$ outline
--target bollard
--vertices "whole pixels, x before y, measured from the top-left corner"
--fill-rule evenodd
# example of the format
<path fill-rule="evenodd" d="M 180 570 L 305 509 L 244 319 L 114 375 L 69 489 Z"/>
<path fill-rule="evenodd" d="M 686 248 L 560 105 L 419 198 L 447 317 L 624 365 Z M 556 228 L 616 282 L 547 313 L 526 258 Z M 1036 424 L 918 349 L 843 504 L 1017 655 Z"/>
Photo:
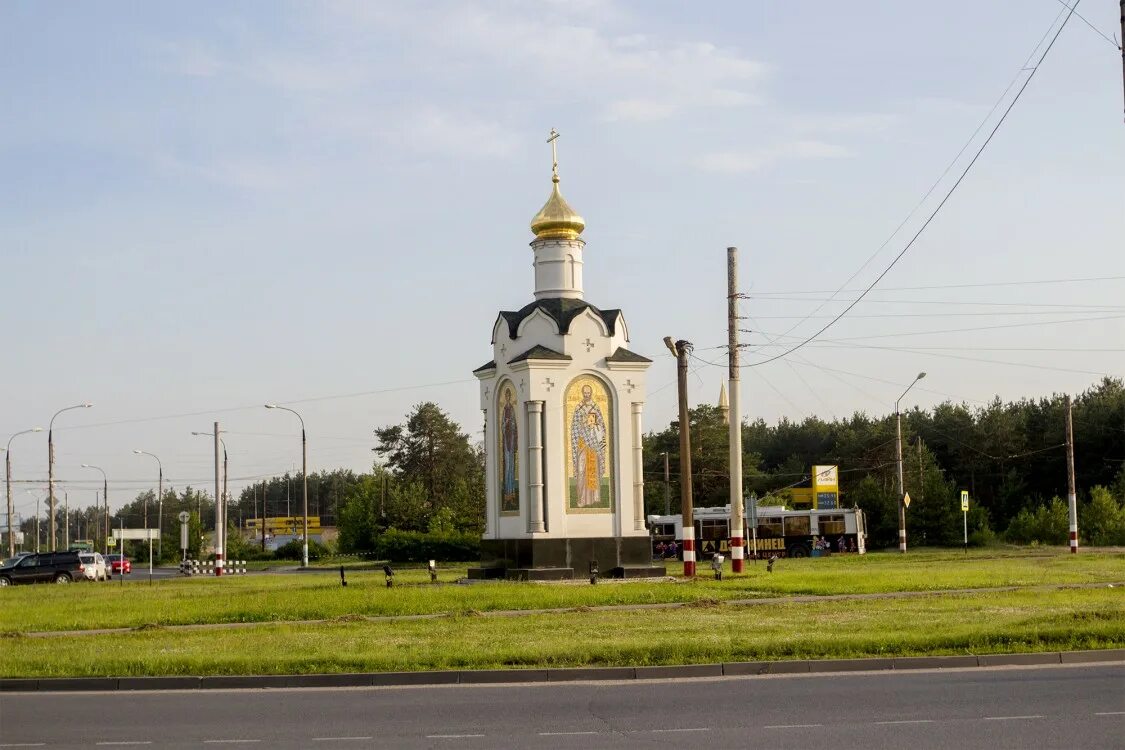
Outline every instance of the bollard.
<path fill-rule="evenodd" d="M 436 560 L 429 560 L 428 567 L 431 583 L 436 583 L 437 581 Z"/>
<path fill-rule="evenodd" d="M 597 560 L 592 560 L 589 562 L 590 584 L 595 586 L 599 573 L 599 569 Z"/>
<path fill-rule="evenodd" d="M 343 564 L 340 567 L 340 578 L 342 587 L 347 587 L 347 582 L 345 576 L 345 570 Z"/>
<path fill-rule="evenodd" d="M 388 565 L 384 565 L 383 570 L 385 574 L 386 584 L 387 589 L 393 587 L 394 570 Z"/>
<path fill-rule="evenodd" d="M 778 559 L 778 555 L 771 555 L 768 560 L 767 565 L 767 572 L 772 574 L 774 564 Z"/>
<path fill-rule="evenodd" d="M 715 580 L 720 581 L 722 580 L 722 575 L 723 565 L 725 557 L 717 552 L 712 555 L 711 565 L 714 575 Z"/>

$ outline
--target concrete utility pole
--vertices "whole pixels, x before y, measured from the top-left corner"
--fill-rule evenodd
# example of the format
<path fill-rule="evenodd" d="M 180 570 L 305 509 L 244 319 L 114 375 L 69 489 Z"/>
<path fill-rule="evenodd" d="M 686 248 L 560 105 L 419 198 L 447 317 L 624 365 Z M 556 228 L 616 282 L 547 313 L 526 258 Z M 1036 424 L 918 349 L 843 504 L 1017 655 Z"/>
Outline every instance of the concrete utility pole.
<path fill-rule="evenodd" d="M 670 515 L 670 477 L 669 452 L 663 452 L 664 464 L 664 515 Z"/>
<path fill-rule="evenodd" d="M 8 557 L 13 557 L 15 554 L 15 548 L 13 528 L 12 522 L 14 510 L 11 484 L 12 480 L 11 461 L 11 444 L 14 439 L 20 435 L 43 431 L 40 426 L 14 433 L 9 439 L 5 451 L 6 485 L 7 514 L 8 548 Z"/>
<path fill-rule="evenodd" d="M 899 503 L 899 553 L 906 553 L 906 506 L 904 501 L 905 495 L 902 444 L 901 417 L 899 406 L 902 399 L 915 384 L 926 376 L 926 372 L 920 372 L 902 394 L 895 402 L 897 471 Z"/>
<path fill-rule="evenodd" d="M 68 492 L 64 491 L 64 544 L 66 549 L 69 550 L 69 528 L 70 530 L 69 521 L 69 515 Z"/>
<path fill-rule="evenodd" d="M 220 474 L 220 429 L 219 422 L 215 421 L 213 425 L 213 431 L 216 513 L 216 532 L 215 575 L 220 578 L 223 574 L 224 532 L 221 521 L 222 514 L 221 509 L 222 500 Z"/>
<path fill-rule="evenodd" d="M 743 573 L 744 557 L 744 544 L 742 445 L 740 398 L 740 380 L 738 316 L 737 261 L 737 247 L 727 247 L 728 308 L 729 432 L 729 478 L 731 514 L 730 545 L 732 573 Z"/>
<path fill-rule="evenodd" d="M 1120 15 L 1121 31 L 1122 35 L 1120 44 L 1122 53 L 1123 85 L 1123 89 L 1125 89 L 1125 0 L 1120 0 Z"/>
<path fill-rule="evenodd" d="M 1072 398 L 1067 394 L 1065 403 L 1066 407 L 1066 437 L 1068 484 L 1069 545 L 1071 553 L 1078 553 L 1078 530 L 1076 500 L 1076 482 L 1074 456 L 1074 443 L 1072 417 Z"/>
<path fill-rule="evenodd" d="M 53 467 L 54 459 L 53 426 L 54 419 L 64 412 L 70 410 L 93 407 L 91 403 L 84 403 L 61 409 L 53 415 L 49 423 L 48 432 L 49 473 L 48 484 L 50 521 L 49 526 L 50 539 L 49 550 L 54 552 L 56 547 L 55 541 L 56 537 L 55 533 L 56 517 L 56 504 L 54 492 L 54 480 Z"/>
<path fill-rule="evenodd" d="M 679 418 L 681 498 L 682 510 L 683 548 L 684 576 L 694 577 L 696 567 L 692 488 L 690 426 L 687 391 L 688 359 L 693 344 L 684 340 L 672 341 L 671 337 L 664 337 L 664 343 L 677 359 Z"/>

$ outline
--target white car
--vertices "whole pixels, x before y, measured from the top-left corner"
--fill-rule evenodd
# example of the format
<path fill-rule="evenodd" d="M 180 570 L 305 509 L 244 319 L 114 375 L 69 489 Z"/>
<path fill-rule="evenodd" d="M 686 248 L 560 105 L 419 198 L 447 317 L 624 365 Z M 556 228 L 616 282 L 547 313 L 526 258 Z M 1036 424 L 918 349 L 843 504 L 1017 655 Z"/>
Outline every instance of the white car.
<path fill-rule="evenodd" d="M 86 578 L 95 581 L 105 581 L 110 579 L 111 575 L 110 571 L 102 554 L 95 552 L 83 552 L 79 554 L 79 558 L 82 564 Z"/>

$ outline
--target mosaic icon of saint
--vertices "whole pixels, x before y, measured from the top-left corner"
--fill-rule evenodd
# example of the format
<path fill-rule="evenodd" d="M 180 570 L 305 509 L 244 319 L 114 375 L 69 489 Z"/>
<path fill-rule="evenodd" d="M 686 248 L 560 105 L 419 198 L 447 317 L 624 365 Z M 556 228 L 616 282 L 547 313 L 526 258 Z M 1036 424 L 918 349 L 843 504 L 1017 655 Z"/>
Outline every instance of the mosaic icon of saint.
<path fill-rule="evenodd" d="M 593 392 L 591 386 L 585 385 L 581 388 L 582 401 L 575 407 L 571 422 L 571 451 L 577 488 L 577 496 L 575 507 L 598 507 L 601 503 L 601 480 L 606 472 L 607 431 L 604 417 L 599 406 L 592 398 Z"/>
<path fill-rule="evenodd" d="M 516 410 L 512 400 L 513 392 L 511 388 L 506 388 L 504 392 L 504 402 L 501 413 L 502 472 L 501 493 L 501 506 L 504 511 L 518 510 L 519 506 L 517 472 L 516 467 L 518 452 L 518 428 Z"/>

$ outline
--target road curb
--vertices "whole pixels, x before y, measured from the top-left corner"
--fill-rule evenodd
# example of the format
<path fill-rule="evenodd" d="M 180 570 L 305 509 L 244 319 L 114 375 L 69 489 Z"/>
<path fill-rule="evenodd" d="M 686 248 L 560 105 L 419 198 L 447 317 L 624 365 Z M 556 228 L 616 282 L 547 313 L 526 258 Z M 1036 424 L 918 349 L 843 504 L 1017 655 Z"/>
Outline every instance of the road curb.
<path fill-rule="evenodd" d="M 468 685 L 710 678 L 736 676 L 916 670 L 1008 666 L 1059 665 L 1125 661 L 1125 649 L 1106 650 L 915 657 L 885 657 L 848 659 L 767 661 L 624 667 L 547 668 L 285 675 L 50 678 L 0 678 L 0 692 L 116 691 L 303 688 L 316 687 L 379 687 L 464 684 Z"/>

